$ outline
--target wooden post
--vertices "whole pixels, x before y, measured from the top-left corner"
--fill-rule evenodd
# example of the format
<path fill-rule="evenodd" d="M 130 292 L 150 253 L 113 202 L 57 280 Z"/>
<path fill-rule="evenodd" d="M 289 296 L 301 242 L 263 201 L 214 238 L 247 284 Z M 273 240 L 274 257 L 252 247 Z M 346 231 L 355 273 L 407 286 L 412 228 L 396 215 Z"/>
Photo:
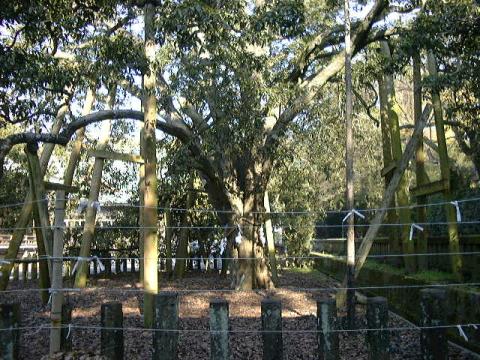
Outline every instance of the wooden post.
<path fill-rule="evenodd" d="M 130 259 L 131 262 L 130 267 L 130 271 L 134 273 L 136 272 L 136 268 L 135 263 L 136 265 L 136 260 L 134 258 Z"/>
<path fill-rule="evenodd" d="M 153 359 L 162 360 L 177 360 L 178 331 L 174 331 L 178 329 L 179 303 L 178 294 L 170 292 L 162 292 L 155 296 L 155 315 L 153 345 Z M 170 331 L 158 331 L 163 329 L 167 329 Z"/>
<path fill-rule="evenodd" d="M 4 258 L 13 259 L 17 258 L 18 253 L 22 241 L 26 232 L 26 229 L 32 218 L 32 211 L 35 207 L 32 201 L 34 200 L 33 191 L 30 189 L 27 194 L 19 216 L 15 224 L 15 228 L 6 253 Z M 63 124 L 65 116 L 68 112 L 70 99 L 69 95 L 64 95 L 63 100 L 63 105 L 59 108 L 50 133 L 54 135 L 59 133 Z M 42 172 L 42 175 L 45 174 L 49 160 L 56 144 L 44 144 L 40 158 L 40 168 Z M 13 264 L 5 264 L 0 267 L 2 274 L 0 277 L 0 290 L 4 290 L 8 287 L 9 276 Z"/>
<path fill-rule="evenodd" d="M 424 289 L 420 291 L 421 297 L 421 326 L 426 328 L 421 330 L 420 338 L 421 354 L 423 360 L 437 360 L 448 359 L 448 346 L 446 334 L 446 328 L 427 328 L 430 327 L 441 326 L 445 325 L 446 310 L 445 306 L 446 298 L 446 291 L 439 289 Z"/>
<path fill-rule="evenodd" d="M 53 242 L 51 228 L 49 220 L 45 186 L 43 179 L 43 173 L 41 170 L 40 161 L 37 154 L 38 146 L 36 143 L 30 143 L 26 145 L 25 150 L 27 157 L 29 169 L 29 177 L 32 191 L 34 195 L 32 200 L 35 201 L 34 208 L 36 208 L 38 212 L 38 222 L 37 226 L 40 226 L 46 255 L 52 256 Z M 49 271 L 51 271 L 51 262 L 48 260 Z"/>
<path fill-rule="evenodd" d="M 270 266 L 272 277 L 274 284 L 278 284 L 277 266 L 276 259 L 274 238 L 273 233 L 273 229 L 270 212 L 271 211 L 269 198 L 268 191 L 265 191 L 264 196 L 265 220 L 265 225 L 266 237 Z"/>
<path fill-rule="evenodd" d="M 122 260 L 122 268 L 123 266 L 122 272 L 127 273 L 127 259 L 125 258 L 123 259 Z"/>
<path fill-rule="evenodd" d="M 0 304 L 0 329 L 10 329 L 8 330 L 0 331 L 0 359 L 7 360 L 15 360 L 19 358 L 20 332 L 17 328 L 20 327 L 20 304 Z"/>
<path fill-rule="evenodd" d="M 413 91 L 414 113 L 415 125 L 421 120 L 422 108 L 422 93 L 421 60 L 420 55 L 417 50 L 412 57 L 413 65 Z M 416 153 L 416 178 L 417 186 L 425 185 L 428 181 L 428 177 L 425 168 L 425 164 L 426 154 L 424 150 L 423 137 L 419 142 L 419 143 Z M 417 231 L 416 253 L 426 253 L 428 250 L 428 245 L 427 241 L 428 237 L 427 233 L 428 229 L 424 229 L 424 231 Z M 417 220 L 420 224 L 426 222 L 427 216 L 427 211 L 426 207 L 417 207 Z M 418 270 L 426 270 L 428 267 L 428 262 L 427 257 L 421 255 L 418 259 Z M 417 196 L 417 204 L 420 205 L 426 204 L 427 201 L 426 196 Z"/>
<path fill-rule="evenodd" d="M 262 336 L 263 344 L 263 360 L 279 360 L 283 359 L 283 349 L 282 326 L 282 310 L 281 301 L 273 299 L 264 299 L 261 303 Z"/>
<path fill-rule="evenodd" d="M 456 276 L 458 280 L 462 280 L 462 259 L 460 253 L 460 246 L 457 222 L 456 221 L 456 211 L 454 205 L 447 203 L 452 201 L 450 186 L 450 168 L 445 134 L 442 103 L 438 89 L 434 87 L 431 89 L 432 103 L 434 111 L 435 124 L 438 146 L 438 151 L 440 162 L 440 167 L 442 179 L 449 184 L 443 192 L 445 202 L 447 202 L 445 206 L 446 218 L 448 224 L 449 246 L 449 251 L 455 255 L 450 255 L 452 272 Z M 427 67 L 430 75 L 435 78 L 438 77 L 436 60 L 432 51 L 429 51 L 427 57 Z"/>
<path fill-rule="evenodd" d="M 225 360 L 229 359 L 229 305 L 227 301 L 223 299 L 218 299 L 210 301 L 210 360 Z"/>
<path fill-rule="evenodd" d="M 367 298 L 367 311 L 366 315 L 367 319 L 367 328 L 372 329 L 388 329 L 388 306 L 387 299 L 383 297 L 374 297 L 372 298 Z M 369 330 L 367 333 L 368 359 L 372 360 L 387 360 L 390 358 L 389 351 L 389 341 L 390 335 L 388 330 Z"/>
<path fill-rule="evenodd" d="M 345 112 L 346 134 L 346 150 L 345 154 L 346 168 L 346 206 L 348 211 L 354 210 L 354 159 L 353 126 L 352 121 L 353 103 L 352 101 L 353 93 L 351 59 L 352 58 L 351 37 L 350 6 L 350 0 L 345 0 L 344 5 L 345 39 L 345 89 L 346 99 Z M 348 220 L 347 239 L 347 257 L 346 261 L 347 295 L 346 301 L 347 307 L 347 320 L 349 328 L 355 328 L 355 290 L 351 289 L 355 284 L 355 243 L 354 214 L 350 213 Z"/>
<path fill-rule="evenodd" d="M 173 270 L 172 261 L 173 254 L 172 251 L 172 239 L 173 235 L 172 222 L 172 215 L 170 209 L 166 209 L 165 213 L 164 214 L 165 236 L 166 258 L 166 270 L 168 275 L 171 275 Z"/>
<path fill-rule="evenodd" d="M 55 220 L 53 244 L 52 278 L 51 309 L 51 314 L 50 347 L 50 356 L 61 350 L 61 332 L 62 312 L 63 294 L 61 290 L 63 286 L 62 268 L 63 262 L 64 225 L 65 211 L 65 191 L 61 190 L 56 191 L 55 212 Z"/>
<path fill-rule="evenodd" d="M 144 323 L 146 327 L 152 327 L 154 320 L 154 295 L 158 293 L 158 253 L 157 220 L 158 213 L 157 174 L 156 139 L 157 106 L 155 93 L 156 89 L 156 71 L 155 60 L 156 56 L 155 31 L 155 8 L 153 4 L 147 3 L 144 8 L 144 29 L 145 43 L 144 47 L 146 59 L 148 60 L 148 71 L 143 78 L 145 96 L 143 100 L 144 112 L 144 150 L 145 172 L 144 217 L 143 215 L 144 227 L 144 276 L 143 280 L 145 292 L 144 295 Z"/>
<path fill-rule="evenodd" d="M 61 318 L 61 323 L 62 327 L 61 332 L 61 338 L 60 349 L 61 351 L 68 352 L 72 350 L 72 334 L 68 327 L 71 323 L 72 315 L 72 307 L 70 304 L 62 303 Z"/>
<path fill-rule="evenodd" d="M 336 299 L 324 299 L 317 301 L 317 324 L 318 360 L 339 360 L 339 344 L 338 325 L 336 303 Z"/>
<path fill-rule="evenodd" d="M 93 240 L 95 232 L 95 226 L 97 211 L 95 204 L 98 200 L 100 192 L 103 169 L 105 158 L 95 157 L 93 172 L 91 180 L 88 202 L 85 215 L 85 220 L 79 256 L 84 258 L 90 255 L 91 244 Z M 87 281 L 87 276 L 90 263 L 87 261 L 80 261 L 76 274 L 75 281 L 75 287 L 85 288 Z M 100 133 L 101 135 L 96 148 L 99 150 L 105 150 L 110 139 L 111 127 L 111 120 L 102 122 Z M 114 107 L 116 95 L 116 86 L 110 86 L 106 109 L 113 109 Z"/>
<path fill-rule="evenodd" d="M 40 227 L 40 221 L 38 209 L 35 205 L 33 208 L 33 213 L 38 254 L 39 257 L 38 262 L 38 272 L 39 288 L 42 289 L 41 293 L 41 297 L 43 304 L 47 304 L 49 297 L 48 291 L 46 290 L 50 288 L 50 277 L 48 264 L 50 263 L 45 258 L 47 254 L 45 249 L 43 237 L 43 233 Z"/>
<path fill-rule="evenodd" d="M 124 355 L 124 345 L 123 322 L 122 304 L 118 302 L 112 302 L 110 303 L 102 304 L 101 309 L 101 354 L 108 359 L 114 360 L 123 359 Z"/>
<path fill-rule="evenodd" d="M 29 262 L 28 260 L 24 260 L 24 262 L 22 264 L 22 279 L 24 283 L 27 281 L 28 275 L 28 266 Z"/>
<path fill-rule="evenodd" d="M 19 265 L 16 261 L 14 264 L 13 273 L 12 278 L 13 276 L 13 281 L 18 281 L 19 279 Z"/>
<path fill-rule="evenodd" d="M 31 265 L 31 277 L 30 275 L 31 280 L 36 280 L 38 278 L 37 267 L 38 266 L 37 263 L 38 261 L 35 257 Z"/>

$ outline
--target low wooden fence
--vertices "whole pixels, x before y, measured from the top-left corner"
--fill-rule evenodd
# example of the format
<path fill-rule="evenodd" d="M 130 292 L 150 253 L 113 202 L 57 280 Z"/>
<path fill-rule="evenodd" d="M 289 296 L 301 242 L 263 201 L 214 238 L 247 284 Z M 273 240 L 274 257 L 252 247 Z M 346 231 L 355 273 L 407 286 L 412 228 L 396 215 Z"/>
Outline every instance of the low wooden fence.
<path fill-rule="evenodd" d="M 462 272 L 465 279 L 480 279 L 480 261 L 477 260 L 480 253 L 480 235 L 464 235 L 460 237 L 460 252 L 465 254 L 461 255 L 463 265 Z M 432 236 L 427 238 L 427 256 L 423 256 L 429 270 L 436 270 L 450 272 L 451 268 L 450 264 L 449 247 L 449 242 L 447 237 L 434 237 Z M 329 239 L 318 239 L 313 242 L 313 251 L 329 253 L 335 255 L 345 255 L 345 238 L 331 238 Z M 376 238 L 370 251 L 370 255 L 388 255 L 395 254 L 392 250 L 390 240 L 386 237 Z M 361 239 L 358 239 L 356 243 L 357 247 L 361 244 Z M 421 255 L 415 258 L 420 259 Z"/>
<path fill-rule="evenodd" d="M 339 359 L 340 333 L 351 332 L 362 332 L 366 334 L 366 340 L 370 359 L 379 359 L 388 360 L 390 355 L 390 332 L 395 331 L 402 331 L 416 328 L 398 328 L 389 327 L 389 314 L 387 300 L 382 297 L 367 298 L 366 329 L 342 329 L 342 319 L 337 317 L 336 299 L 325 299 L 317 301 L 317 326 L 315 330 L 282 330 L 282 301 L 272 298 L 267 298 L 261 301 L 261 330 L 230 330 L 229 321 L 229 303 L 223 299 L 216 299 L 210 302 L 210 329 L 179 329 L 179 295 L 173 292 L 163 292 L 155 296 L 155 318 L 153 330 L 153 359 L 178 359 L 178 340 L 180 332 L 210 332 L 210 360 L 228 360 L 230 355 L 229 342 L 229 334 L 234 332 L 253 333 L 260 333 L 262 337 L 264 360 L 276 360 L 283 359 L 284 348 L 282 333 L 305 332 L 315 333 L 317 337 L 317 348 L 311 351 L 317 353 L 317 359 L 334 360 Z M 422 313 L 422 321 L 420 328 L 421 359 L 448 359 L 448 345 L 446 335 L 447 328 L 461 325 L 447 325 L 445 319 L 445 291 L 438 289 L 422 289 L 420 309 Z M 122 303 L 113 302 L 101 305 L 101 354 L 108 359 L 124 359 L 124 332 L 131 330 L 123 327 Z M 22 332 L 20 304 L 0 304 L 0 359 L 19 359 L 20 330 Z M 61 327 L 61 350 L 69 352 L 72 348 L 72 339 L 75 327 L 71 322 L 71 307 L 63 304 Z"/>

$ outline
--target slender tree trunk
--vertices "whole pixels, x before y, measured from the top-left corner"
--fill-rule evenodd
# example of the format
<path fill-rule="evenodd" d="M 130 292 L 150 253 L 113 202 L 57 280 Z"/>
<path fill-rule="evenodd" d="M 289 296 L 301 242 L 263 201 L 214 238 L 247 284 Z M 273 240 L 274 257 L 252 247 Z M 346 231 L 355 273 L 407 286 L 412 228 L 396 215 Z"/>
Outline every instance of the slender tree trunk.
<path fill-rule="evenodd" d="M 166 209 L 165 212 L 164 218 L 165 228 L 165 235 L 166 257 L 166 270 L 168 275 L 171 276 L 173 271 L 172 260 L 173 255 L 172 250 L 172 239 L 173 231 L 172 226 L 173 224 L 172 219 L 172 215 L 170 209 Z"/>
<path fill-rule="evenodd" d="M 94 161 L 94 167 L 89 192 L 88 205 L 86 209 L 85 221 L 82 238 L 79 256 L 82 257 L 87 257 L 90 255 L 91 245 L 94 238 L 95 232 L 97 208 L 95 204 L 98 200 L 101 186 L 103 170 L 105 159 L 98 157 L 96 157 Z M 110 137 L 112 122 L 110 120 L 102 122 L 100 133 L 100 137 L 96 149 L 99 150 L 106 150 Z M 87 261 L 81 261 L 78 267 L 75 279 L 75 286 L 81 288 L 85 287 L 87 282 L 88 270 L 90 263 Z M 114 86 L 109 92 L 109 98 L 107 102 L 107 109 L 110 110 L 114 108 L 116 87 Z"/>
<path fill-rule="evenodd" d="M 18 220 L 16 221 L 15 228 L 6 253 L 5 256 L 6 259 L 16 259 L 17 257 L 20 246 L 26 232 L 26 228 L 31 220 L 33 207 L 33 193 L 29 190 L 25 198 L 25 202 L 22 207 Z M 70 98 L 66 96 L 63 99 L 64 104 L 58 111 L 50 133 L 54 134 L 58 134 L 64 122 L 65 117 L 68 112 Z M 43 146 L 40 158 L 40 166 L 42 174 L 45 174 L 49 161 L 55 145 L 50 143 Z M 10 263 L 1 265 L 0 290 L 4 290 L 8 287 L 9 275 L 13 267 L 13 263 Z"/>
<path fill-rule="evenodd" d="M 382 136 L 383 158 L 384 168 L 391 166 L 394 161 L 392 156 L 391 133 L 389 117 L 387 92 L 384 79 L 383 80 L 383 74 L 378 77 L 381 129 Z M 390 246 L 389 248 L 391 253 L 397 254 L 401 254 L 401 246 L 399 232 L 396 226 L 388 230 Z M 393 224 L 398 223 L 398 217 L 395 209 L 389 209 L 387 213 L 387 222 Z M 401 266 L 404 260 L 400 257 L 393 257 L 389 259 L 392 264 L 396 266 Z M 385 175 L 385 189 L 392 179 L 393 169 Z M 396 203 L 394 197 L 389 207 L 395 207 Z"/>
<path fill-rule="evenodd" d="M 398 162 L 402 156 L 402 147 L 400 135 L 398 110 L 397 112 L 398 105 L 396 101 L 393 74 L 385 73 L 385 83 L 387 94 L 387 99 L 389 119 L 391 132 L 392 154 L 395 161 Z M 409 203 L 408 188 L 408 180 L 407 173 L 403 173 L 396 195 L 399 208 L 399 218 L 401 225 L 401 235 L 403 252 L 409 254 L 414 252 L 414 243 L 409 239 L 409 235 L 411 218 L 410 210 L 408 207 Z M 416 269 L 416 262 L 414 257 L 405 257 L 404 261 L 407 273 L 413 273 Z M 389 46 L 385 41 L 381 43 L 383 53 L 387 58 L 391 58 Z"/>
<path fill-rule="evenodd" d="M 413 89 L 414 111 L 414 116 L 415 124 L 417 124 L 421 121 L 422 111 L 421 60 L 420 55 L 417 51 L 412 57 L 413 67 Z M 416 153 L 416 176 L 417 186 L 424 185 L 428 182 L 425 166 L 426 155 L 424 150 L 423 137 L 421 138 Z M 427 227 L 422 231 L 417 232 L 416 253 L 426 253 L 428 248 L 428 242 Z M 417 221 L 420 223 L 425 223 L 427 219 L 427 211 L 426 207 L 417 207 Z M 418 266 L 419 270 L 426 270 L 428 266 L 427 258 L 422 256 L 418 258 Z M 425 196 L 417 196 L 417 204 L 420 205 L 426 204 L 427 200 Z"/>
<path fill-rule="evenodd" d="M 452 199 L 450 187 L 451 186 L 450 177 L 450 168 L 445 134 L 442 104 L 438 89 L 432 88 L 431 92 L 434 114 L 439 153 L 441 174 L 442 178 L 448 185 L 443 194 L 445 202 L 450 202 Z M 445 204 L 445 211 L 448 224 L 449 246 L 450 253 L 457 253 L 450 256 L 452 272 L 460 281 L 462 278 L 462 260 L 461 255 L 457 255 L 460 251 L 460 247 L 458 229 L 456 221 L 456 212 L 454 207 L 450 204 Z M 436 60 L 434 54 L 430 51 L 427 56 L 427 65 L 430 76 L 438 77 Z"/>
<path fill-rule="evenodd" d="M 154 295 L 158 293 L 158 259 L 157 212 L 158 200 L 156 166 L 157 161 L 156 156 L 156 136 L 155 132 L 156 126 L 157 108 L 155 92 L 156 86 L 155 51 L 155 27 L 154 23 L 155 15 L 155 7 L 151 3 L 147 3 L 144 8 L 145 34 L 145 54 L 149 64 L 148 72 L 144 76 L 144 143 L 145 179 L 145 193 L 144 198 L 145 202 L 144 213 L 144 277 L 143 281 L 145 290 L 144 301 L 144 321 L 145 327 L 152 328 L 154 321 Z"/>
<path fill-rule="evenodd" d="M 273 282 L 276 284 L 278 283 L 277 266 L 276 258 L 275 247 L 272 222 L 270 212 L 270 203 L 269 198 L 268 191 L 265 191 L 264 197 L 265 219 L 265 233 L 267 245 L 270 268 Z"/>
<path fill-rule="evenodd" d="M 189 229 L 187 228 L 189 224 L 189 211 L 192 207 L 194 203 L 195 199 L 195 193 L 191 190 L 194 186 L 194 176 L 195 175 L 191 174 L 188 184 L 189 189 L 187 193 L 186 204 L 186 211 L 182 213 L 182 217 L 180 233 L 176 253 L 176 258 L 175 269 L 174 273 L 176 278 L 180 278 L 184 276 L 186 265 L 186 258 L 188 254 L 188 249 Z"/>
<path fill-rule="evenodd" d="M 345 20 L 345 84 L 346 98 L 345 111 L 346 133 L 346 150 L 345 154 L 346 164 L 346 204 L 349 211 L 354 210 L 354 165 L 353 160 L 354 150 L 353 137 L 352 114 L 353 109 L 352 96 L 353 89 L 352 82 L 352 76 L 351 61 L 352 53 L 351 44 L 350 7 L 349 0 L 345 0 L 344 4 Z M 347 261 L 346 266 L 347 288 L 353 288 L 355 284 L 354 272 L 355 262 L 355 242 L 354 215 L 352 212 L 348 219 L 347 240 Z M 347 315 L 348 327 L 351 329 L 355 327 L 355 290 L 349 289 L 347 292 Z"/>

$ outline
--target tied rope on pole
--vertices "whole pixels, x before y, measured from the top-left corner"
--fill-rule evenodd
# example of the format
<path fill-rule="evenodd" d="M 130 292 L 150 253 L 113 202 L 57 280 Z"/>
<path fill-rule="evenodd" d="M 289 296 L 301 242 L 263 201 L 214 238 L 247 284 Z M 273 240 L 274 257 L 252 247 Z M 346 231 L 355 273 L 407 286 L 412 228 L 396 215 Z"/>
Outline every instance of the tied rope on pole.
<path fill-rule="evenodd" d="M 411 242 L 413 238 L 414 229 L 416 229 L 423 232 L 424 230 L 424 228 L 414 223 L 412 223 L 410 228 L 410 232 L 409 239 Z"/>
<path fill-rule="evenodd" d="M 351 216 L 352 216 L 356 215 L 362 219 L 365 219 L 365 216 L 361 213 L 355 209 L 352 209 L 352 210 L 348 212 L 346 216 L 343 218 L 342 223 L 343 225 L 347 219 Z"/>
<path fill-rule="evenodd" d="M 449 203 L 453 205 L 454 207 L 455 205 L 456 212 L 456 216 L 457 222 L 462 222 L 461 211 L 460 212 L 459 202 L 457 201 L 452 201 Z"/>
<path fill-rule="evenodd" d="M 82 261 L 96 261 L 99 268 L 102 273 L 105 269 L 104 265 L 103 264 L 98 256 L 94 256 L 92 257 L 77 257 L 77 260 L 72 271 L 72 274 L 74 274 L 78 268 L 78 267 Z"/>

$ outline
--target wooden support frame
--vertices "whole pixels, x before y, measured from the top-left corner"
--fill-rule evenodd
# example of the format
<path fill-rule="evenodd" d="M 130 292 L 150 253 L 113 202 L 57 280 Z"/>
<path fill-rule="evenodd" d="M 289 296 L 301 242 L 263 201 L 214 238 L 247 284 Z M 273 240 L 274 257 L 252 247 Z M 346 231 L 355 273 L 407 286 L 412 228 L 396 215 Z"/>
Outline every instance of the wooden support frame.
<path fill-rule="evenodd" d="M 128 154 L 109 151 L 103 150 L 89 150 L 87 153 L 88 156 L 92 157 L 105 159 L 122 161 L 143 164 L 144 160 L 142 156 L 134 154 Z"/>
<path fill-rule="evenodd" d="M 410 188 L 410 192 L 412 196 L 418 197 L 435 194 L 437 193 L 441 193 L 450 189 L 450 185 L 449 181 L 445 179 L 440 180 L 428 183 L 412 188 Z"/>
<path fill-rule="evenodd" d="M 384 177 L 385 177 L 391 174 L 396 168 L 398 164 L 398 162 L 394 161 L 396 162 L 392 162 L 388 165 L 384 167 L 381 171 L 381 176 Z"/>
<path fill-rule="evenodd" d="M 45 181 L 44 183 L 45 189 L 45 190 L 50 191 L 63 191 L 66 193 L 77 193 L 80 191 L 79 187 L 65 185 L 61 183 L 57 183 Z"/>

